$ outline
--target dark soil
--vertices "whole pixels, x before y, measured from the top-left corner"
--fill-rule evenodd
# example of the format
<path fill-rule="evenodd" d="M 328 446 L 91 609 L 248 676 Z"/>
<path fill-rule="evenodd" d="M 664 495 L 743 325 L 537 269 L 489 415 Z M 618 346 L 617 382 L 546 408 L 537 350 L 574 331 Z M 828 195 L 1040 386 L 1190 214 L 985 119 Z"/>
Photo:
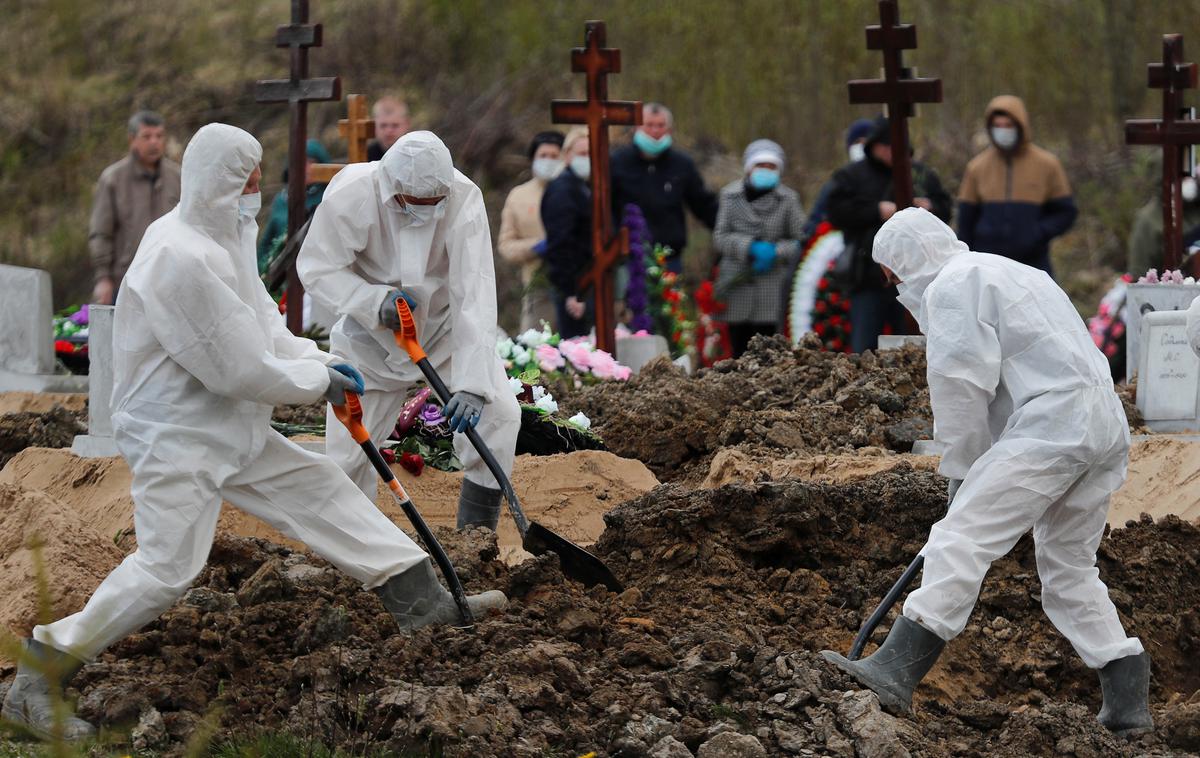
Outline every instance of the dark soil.
<path fill-rule="evenodd" d="M 857 355 L 823 352 L 814 336 L 795 348 L 783 337 L 755 338 L 748 353 L 738 360 L 725 361 L 689 377 L 666 361 L 655 362 L 626 383 L 610 382 L 589 386 L 560 401 L 570 412 L 583 411 L 592 421 L 594 430 L 615 454 L 642 460 L 662 481 L 678 481 L 704 475 L 713 454 L 721 448 L 735 446 L 777 457 L 782 452 L 837 452 L 872 446 L 908 453 L 916 439 L 932 438 L 932 418 L 926 381 L 924 351 L 917 347 Z"/>
<path fill-rule="evenodd" d="M 0 469 L 12 458 L 27 447 L 42 447 L 59 448 L 71 446 L 75 436 L 87 433 L 86 421 L 87 411 L 70 411 L 60 407 L 56 407 L 45 413 L 22 412 L 0 415 Z"/>
<path fill-rule="evenodd" d="M 275 407 L 272 414 L 272 421 L 295 426 L 323 426 L 326 422 L 327 403 L 323 400 L 316 402 L 297 405 L 283 405 Z"/>
<path fill-rule="evenodd" d="M 853 484 L 830 486 L 792 482 L 692 491 L 671 484 L 615 509 L 596 549 L 628 586 L 621 596 L 566 581 L 552 558 L 535 559 L 510 571 L 498 562 L 491 537 L 440 532 L 469 589 L 504 587 L 513 599 L 506 611 L 481 620 L 473 632 L 440 627 L 401 637 L 375 597 L 319 560 L 256 541 L 222 538 L 194 589 L 157 622 L 117 645 L 79 675 L 80 713 L 109 727 L 142 722 L 140 749 L 177 753 L 202 717 L 215 713 L 219 737 L 278 729 L 352 750 L 417 751 L 449 756 L 718 755 L 773 755 L 901 756 L 1182 755 L 1200 746 L 1200 705 L 1186 703 L 1200 685 L 1200 670 L 1192 662 L 1200 645 L 1200 529 L 1174 519 L 1133 525 L 1105 539 L 1099 566 L 1131 633 L 1140 635 L 1154 658 L 1153 707 L 1160 731 L 1130 744 L 1116 740 L 1093 720 L 1100 694 L 1095 678 L 1043 618 L 1031 546 L 1024 541 L 992 570 L 966 632 L 951 644 L 918 693 L 915 716 L 895 719 L 816 655 L 823 648 L 846 649 L 858 625 L 915 552 L 944 506 L 944 479 L 903 467 Z"/>

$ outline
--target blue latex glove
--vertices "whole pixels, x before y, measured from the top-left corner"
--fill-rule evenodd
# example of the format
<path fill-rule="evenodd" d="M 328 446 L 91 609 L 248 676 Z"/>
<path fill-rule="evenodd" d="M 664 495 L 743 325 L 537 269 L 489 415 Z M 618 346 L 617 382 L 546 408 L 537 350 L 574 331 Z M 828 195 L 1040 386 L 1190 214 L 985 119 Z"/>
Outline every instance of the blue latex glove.
<path fill-rule="evenodd" d="M 751 261 L 752 271 L 756 274 L 764 274 L 769 272 L 774 266 L 777 256 L 776 246 L 775 243 L 760 240 L 756 240 L 750 244 L 749 251 Z"/>
<path fill-rule="evenodd" d="M 325 398 L 333 405 L 340 406 L 345 404 L 345 393 L 349 392 L 360 395 L 364 392 L 364 383 L 363 378 L 359 372 L 348 364 L 339 364 L 327 367 L 330 383 L 325 393 Z"/>
<path fill-rule="evenodd" d="M 456 432 L 463 432 L 478 425 L 485 402 L 484 398 L 475 394 L 461 391 L 454 394 L 449 403 L 445 405 L 443 415 L 448 419 L 450 428 Z"/>
<path fill-rule="evenodd" d="M 365 390 L 365 384 L 364 379 L 360 372 L 353 366 L 347 363 L 339 363 L 329 367 L 353 381 L 356 386 L 355 394 L 362 394 Z"/>
<path fill-rule="evenodd" d="M 406 302 L 411 310 L 416 310 L 417 306 L 413 298 L 402 290 L 396 289 L 389 293 L 381 305 L 379 312 L 380 322 L 382 326 L 393 331 L 399 330 L 401 325 L 395 302 L 402 299 Z"/>
<path fill-rule="evenodd" d="M 544 257 L 547 250 L 547 240 L 543 239 L 533 245 L 532 250 L 534 253 L 540 257 Z"/>

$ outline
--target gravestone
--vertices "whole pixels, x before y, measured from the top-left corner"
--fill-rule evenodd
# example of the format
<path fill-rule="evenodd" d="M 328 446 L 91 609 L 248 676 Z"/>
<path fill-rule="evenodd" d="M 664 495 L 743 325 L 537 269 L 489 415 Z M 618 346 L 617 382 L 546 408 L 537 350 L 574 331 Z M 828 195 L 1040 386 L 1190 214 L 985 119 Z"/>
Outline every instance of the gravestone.
<path fill-rule="evenodd" d="M 670 352 L 666 338 L 661 335 L 652 335 L 636 336 L 617 337 L 615 359 L 622 364 L 629 367 L 634 373 L 638 373 L 640 369 L 651 361 L 661 356 L 669 356 Z"/>
<path fill-rule="evenodd" d="M 1190 347 L 1186 333 L 1186 311 L 1161 311 L 1146 314 L 1141 323 L 1141 338 L 1142 348 L 1139 363 L 1136 405 L 1143 415 L 1146 424 L 1153 432 L 1200 432 L 1200 361 Z"/>
<path fill-rule="evenodd" d="M 87 377 L 55 373 L 51 279 L 48 271 L 0 264 L 0 391 L 53 392 L 83 392 L 86 386 Z"/>
<path fill-rule="evenodd" d="M 88 350 L 89 355 L 88 420 L 88 435 L 76 435 L 71 450 L 78 456 L 87 458 L 116 456 L 120 454 L 114 442 L 111 415 L 111 405 L 113 385 L 113 326 L 114 306 L 90 305 L 89 312 Z"/>
<path fill-rule="evenodd" d="M 1178 311 L 1186 310 L 1194 299 L 1200 295 L 1200 285 L 1168 284 L 1130 284 L 1127 289 L 1126 304 L 1126 382 L 1131 381 L 1140 364 L 1140 349 L 1143 317 L 1149 312 Z"/>

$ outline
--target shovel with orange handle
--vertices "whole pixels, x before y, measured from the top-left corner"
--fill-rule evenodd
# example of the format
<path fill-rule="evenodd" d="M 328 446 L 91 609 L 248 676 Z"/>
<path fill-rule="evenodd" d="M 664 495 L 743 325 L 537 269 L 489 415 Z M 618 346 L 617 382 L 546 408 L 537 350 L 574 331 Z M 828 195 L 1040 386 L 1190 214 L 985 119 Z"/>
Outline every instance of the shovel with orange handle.
<path fill-rule="evenodd" d="M 474 626 L 474 619 L 467 602 L 464 589 L 448 556 L 378 450 L 362 422 L 362 407 L 358 396 L 350 392 L 345 392 L 345 405 L 333 405 L 335 415 L 347 428 L 353 439 L 358 442 L 378 473 L 390 490 L 437 564 L 446 581 L 466 627 Z"/>
<path fill-rule="evenodd" d="M 493 454 L 473 427 L 468 427 L 465 434 L 500 486 L 512 517 L 522 538 L 522 547 L 530 553 L 537 555 L 552 552 L 559 556 L 564 574 L 588 586 L 601 584 L 614 592 L 622 592 L 623 586 L 603 561 L 584 549 L 540 524 L 527 519 L 509 479 Z M 397 344 L 405 350 L 424 375 L 428 384 L 445 405 L 451 400 L 451 393 L 429 361 L 418 339 L 415 323 L 411 310 L 402 297 L 395 302 L 402 327 L 394 332 Z"/>

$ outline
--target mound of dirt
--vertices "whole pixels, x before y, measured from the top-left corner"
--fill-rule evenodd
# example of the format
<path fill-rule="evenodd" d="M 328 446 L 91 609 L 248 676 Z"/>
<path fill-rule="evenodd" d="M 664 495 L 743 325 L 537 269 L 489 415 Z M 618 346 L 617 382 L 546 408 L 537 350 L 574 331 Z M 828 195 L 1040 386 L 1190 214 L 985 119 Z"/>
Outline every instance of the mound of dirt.
<path fill-rule="evenodd" d="M 14 456 L 29 447 L 48 447 L 57 448 L 70 447 L 76 435 L 86 433 L 86 410 L 73 411 L 60 406 L 55 406 L 46 412 L 19 412 L 0 415 L 0 470 Z"/>
<path fill-rule="evenodd" d="M 581 410 L 593 421 L 593 429 L 614 453 L 644 461 L 662 481 L 703 480 L 716 450 L 732 447 L 778 457 L 781 451 L 809 453 L 845 452 L 870 446 L 908 452 L 914 440 L 931 436 L 932 428 L 923 349 L 914 347 L 855 356 L 816 350 L 818 343 L 811 339 L 794 348 L 782 337 L 754 339 L 750 350 L 737 361 L 726 361 L 690 377 L 666 361 L 653 362 L 628 382 L 603 383 L 587 387 L 559 401 L 573 413 Z"/>
<path fill-rule="evenodd" d="M 730 448 L 718 451 L 713 457 L 707 475 L 700 486 L 707 488 L 714 488 L 733 483 L 749 483 L 769 481 L 798 480 L 825 483 L 842 483 L 865 478 L 903 465 L 926 471 L 936 471 L 940 458 L 933 456 L 921 456 L 909 454 L 896 454 L 877 448 L 863 448 L 851 454 L 772 457 L 752 455 L 742 450 Z"/>
<path fill-rule="evenodd" d="M 46 618 L 54 619 L 80 610 L 95 587 L 122 559 L 123 553 L 106 535 L 80 522 L 76 513 L 47 494 L 10 484 L 0 484 L 0 626 L 17 635 L 27 636 L 39 618 L 38 578 L 40 574 L 47 582 Z"/>
<path fill-rule="evenodd" d="M 584 451 L 552 456 L 517 456 L 512 480 L 527 516 L 581 545 L 591 545 L 604 529 L 603 514 L 618 504 L 637 497 L 659 485 L 652 473 L 641 463 L 599 451 Z M 76 511 L 81 521 L 130 551 L 134 548 L 130 471 L 122 458 L 81 458 L 64 449 L 28 448 L 16 456 L 0 473 L 0 482 L 44 491 Z M 463 474 L 427 468 L 418 478 L 397 465 L 392 468 L 426 520 L 431 525 L 454 526 Z M 260 537 L 298 550 L 303 547 L 256 518 L 226 505 L 217 525 L 220 532 L 247 537 Z M 521 542 L 511 519 L 502 514 L 500 525 L 500 551 L 505 561 L 518 562 L 530 556 L 520 549 Z M 377 491 L 377 504 L 392 520 L 411 533 L 411 526 L 388 489 L 381 484 Z"/>
<path fill-rule="evenodd" d="M 1187 521 L 1194 522 L 1200 519 L 1200 491 L 1194 486 L 1200 475 L 1200 443 L 1161 435 L 1135 441 L 1131 447 L 1127 480 L 1114 496 L 1110 508 L 1109 523 L 1115 527 L 1146 513 L 1155 519 L 1171 513 Z"/>
<path fill-rule="evenodd" d="M 846 649 L 861 620 L 916 551 L 944 505 L 944 479 L 902 465 L 889 472 L 841 485 L 794 482 L 695 490 L 666 485 L 612 511 L 596 550 L 628 585 L 620 596 L 565 581 L 551 557 L 505 567 L 489 534 L 438 531 L 471 590 L 502 586 L 513 600 L 504 611 L 480 620 L 473 632 L 443 627 L 397 636 L 376 598 L 318 560 L 258 541 L 222 538 L 195 588 L 163 618 L 111 649 L 77 678 L 81 714 L 109 726 L 162 720 L 154 750 L 177 750 L 205 714 L 218 714 L 221 735 L 282 728 L 356 752 L 429 752 L 445 756 L 643 755 L 1041 755 L 1116 756 L 1185 754 L 1200 724 L 1200 709 L 1185 702 L 1200 685 L 1200 673 L 1191 662 L 1200 643 L 1200 529 L 1174 518 L 1136 523 L 1111 535 L 1100 548 L 1100 569 L 1131 632 L 1141 636 L 1154 658 L 1153 710 L 1164 730 L 1131 743 L 1115 741 L 1093 718 L 1100 698 L 1096 680 L 1042 616 L 1031 544 L 1025 542 L 993 568 L 965 634 L 951 644 L 917 696 L 915 716 L 895 719 L 816 655 L 821 648 Z"/>
<path fill-rule="evenodd" d="M 56 407 L 61 407 L 73 412 L 86 411 L 88 396 L 83 393 L 46 393 L 24 392 L 0 392 L 0 415 L 19 412 L 45 413 Z"/>

